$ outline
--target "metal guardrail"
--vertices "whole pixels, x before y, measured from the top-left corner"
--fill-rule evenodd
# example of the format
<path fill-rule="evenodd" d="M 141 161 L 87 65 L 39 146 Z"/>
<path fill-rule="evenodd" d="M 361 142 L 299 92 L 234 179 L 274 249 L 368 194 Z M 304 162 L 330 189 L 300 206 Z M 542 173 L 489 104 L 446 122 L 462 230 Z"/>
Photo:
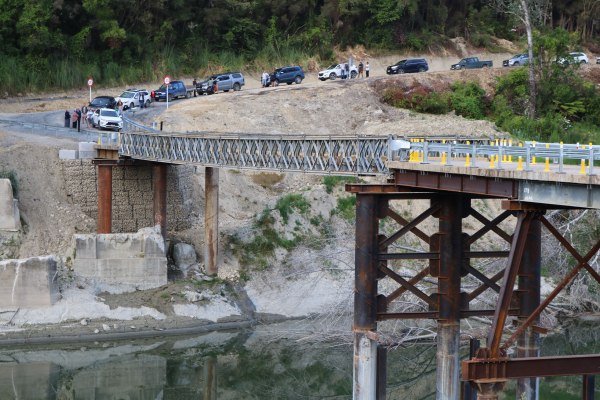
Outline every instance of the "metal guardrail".
<path fill-rule="evenodd" d="M 106 144 L 110 144 L 110 135 L 114 132 L 105 132 L 82 129 L 78 132 L 76 128 L 69 128 L 51 125 L 30 123 L 26 122 L 7 120 L 0 120 L 0 129 L 6 129 L 7 131 L 16 130 L 20 132 L 45 136 L 50 135 L 72 138 L 82 141 Z"/>
<path fill-rule="evenodd" d="M 541 162 L 552 159 L 552 164 L 558 164 L 559 168 L 558 173 L 564 173 L 564 160 L 575 160 L 584 162 L 586 160 L 600 160 L 600 146 L 573 144 L 524 142 L 519 146 L 487 145 L 444 143 L 410 142 L 410 149 L 403 149 L 399 156 L 399 161 L 412 161 L 426 164 L 430 155 L 439 156 L 445 155 L 445 165 L 452 165 L 452 158 L 469 156 L 470 162 L 468 166 L 474 168 L 478 167 L 477 162 L 477 157 L 482 156 L 490 160 L 495 159 L 494 169 L 503 169 L 502 164 L 509 157 L 515 157 L 514 161 L 521 159 L 525 171 L 531 171 L 531 165 L 535 159 Z M 594 162 L 589 162 L 589 175 L 593 175 Z"/>

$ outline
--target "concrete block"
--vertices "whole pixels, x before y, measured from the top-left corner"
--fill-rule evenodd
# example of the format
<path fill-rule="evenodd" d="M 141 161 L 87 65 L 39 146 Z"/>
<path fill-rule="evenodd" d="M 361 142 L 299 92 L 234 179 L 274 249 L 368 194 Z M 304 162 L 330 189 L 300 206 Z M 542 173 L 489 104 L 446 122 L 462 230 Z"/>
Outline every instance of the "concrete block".
<path fill-rule="evenodd" d="M 59 150 L 59 159 L 77 160 L 79 158 L 79 154 L 78 150 Z"/>
<path fill-rule="evenodd" d="M 12 307 L 33 308 L 37 308 L 50 307 L 60 299 L 60 294 L 58 284 L 57 263 L 53 255 L 44 257 L 37 257 L 26 259 L 0 261 L 0 303 L 4 307 L 8 308 Z"/>
<path fill-rule="evenodd" d="M 82 159 L 93 159 L 98 157 L 97 150 L 93 150 L 95 151 L 80 151 L 79 154 L 79 158 Z"/>
<path fill-rule="evenodd" d="M 18 230 L 20 227 L 20 220 L 18 212 L 15 208 L 16 204 L 13 198 L 13 192 L 10 180 L 6 179 L 0 179 L 0 230 Z"/>
<path fill-rule="evenodd" d="M 75 273 L 87 279 L 97 282 L 106 288 L 106 285 L 116 285 L 122 290 L 129 291 L 137 289 L 147 289 L 161 286 L 167 284 L 167 262 L 165 254 L 165 248 L 161 234 L 152 228 L 147 228 L 131 234 L 74 235 L 74 242 L 77 256 L 72 263 Z M 80 252 L 87 255 L 91 255 L 95 244 L 95 258 L 79 257 Z M 96 243 L 91 244 L 90 239 Z"/>
<path fill-rule="evenodd" d="M 21 399 L 42 400 L 55 399 L 56 397 L 49 394 L 49 388 L 59 388 L 58 377 L 59 379 L 60 366 L 51 362 L 24 362 L 20 363 L 10 362 L 4 362 L 0 364 L 0 399 Z"/>
<path fill-rule="evenodd" d="M 92 234 L 81 234 L 73 236 L 73 246 L 76 250 L 75 257 L 77 259 L 97 259 L 96 240 L 96 235 Z"/>

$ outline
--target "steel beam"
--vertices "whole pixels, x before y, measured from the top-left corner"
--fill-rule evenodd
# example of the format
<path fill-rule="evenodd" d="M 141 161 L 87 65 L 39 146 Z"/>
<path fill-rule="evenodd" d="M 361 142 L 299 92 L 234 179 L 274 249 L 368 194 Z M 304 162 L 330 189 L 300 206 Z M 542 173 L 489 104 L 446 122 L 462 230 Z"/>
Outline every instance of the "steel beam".
<path fill-rule="evenodd" d="M 400 284 L 411 292 L 416 296 L 427 303 L 431 308 L 437 309 L 438 303 L 429 296 L 401 277 L 393 271 L 385 266 L 381 265 L 379 267 L 380 270 L 393 280 Z"/>
<path fill-rule="evenodd" d="M 513 214 L 511 211 L 506 211 L 491 221 L 484 223 L 487 219 L 483 216 L 474 210 L 473 209 L 472 215 L 478 214 L 478 220 L 484 224 L 484 227 L 475 233 L 466 241 L 466 245 L 469 245 L 473 243 L 484 235 L 491 230 L 498 234 L 510 243 L 510 235 L 507 234 L 498 227 L 500 223 Z"/>
<path fill-rule="evenodd" d="M 357 194 L 356 205 L 355 268 L 354 324 L 354 369 L 353 400 L 372 400 L 376 398 L 377 343 L 369 333 L 376 332 L 377 326 L 377 281 L 379 260 L 378 259 L 378 200 L 377 195 L 365 194 Z"/>
<path fill-rule="evenodd" d="M 441 208 L 436 204 L 424 212 L 409 223 L 380 244 L 380 248 L 386 248 L 393 243 L 410 231 L 426 219 L 437 211 Z"/>
<path fill-rule="evenodd" d="M 408 226 L 409 222 L 388 207 L 386 211 L 387 216 L 391 218 L 399 224 L 403 226 Z M 430 237 L 426 234 L 416 227 L 413 227 L 410 231 L 426 243 L 430 243 Z"/>
<path fill-rule="evenodd" d="M 582 399 L 585 400 L 594 400 L 595 384 L 595 375 L 583 375 L 583 392 Z"/>
<path fill-rule="evenodd" d="M 164 241 L 166 241 L 167 215 L 166 216 L 167 202 L 167 165 L 163 164 L 155 163 L 152 167 L 153 193 L 153 204 L 154 226 L 159 228 Z"/>
<path fill-rule="evenodd" d="M 527 317 L 533 313 L 540 303 L 541 255 L 541 223 L 538 217 L 531 220 L 525 241 L 525 245 L 518 275 L 518 287 L 520 295 L 520 314 L 519 319 L 522 324 Z M 519 337 L 517 343 L 517 358 L 524 358 L 539 357 L 539 350 L 540 346 L 539 337 L 539 333 L 534 331 L 534 326 L 530 325 Z M 538 389 L 539 385 L 539 378 L 521 378 L 517 380 L 516 398 L 520 400 L 537 400 L 539 395 Z"/>
<path fill-rule="evenodd" d="M 214 274 L 218 273 L 218 236 L 219 232 L 218 227 L 219 203 L 219 168 L 206 167 L 205 172 L 205 252 L 204 256 L 205 268 L 208 274 Z"/>
<path fill-rule="evenodd" d="M 408 281 L 409 284 L 414 285 L 421 281 L 424 278 L 429 275 L 429 266 Z M 404 287 L 400 287 L 400 288 L 396 290 L 386 297 L 387 305 L 391 304 L 394 300 L 401 296 L 407 289 Z"/>
<path fill-rule="evenodd" d="M 453 400 L 458 398 L 460 389 L 459 374 L 460 317 L 460 292 L 463 251 L 462 238 L 462 218 L 469 213 L 470 199 L 466 199 L 460 194 L 448 194 L 440 198 L 440 209 L 437 215 L 439 219 L 439 269 L 438 286 L 439 318 L 437 330 L 437 365 L 436 396 L 437 400 Z"/>
<path fill-rule="evenodd" d="M 97 234 L 110 234 L 112 226 L 112 167 L 102 165 L 98 167 L 98 215 Z"/>
<path fill-rule="evenodd" d="M 481 285 L 476 289 L 472 291 L 469 295 L 469 302 L 476 298 L 477 297 L 490 287 L 487 284 L 483 283 L 485 284 Z M 504 275 L 504 270 L 503 270 L 501 271 L 500 271 L 491 278 L 490 279 L 491 281 L 495 283 L 499 281 Z"/>

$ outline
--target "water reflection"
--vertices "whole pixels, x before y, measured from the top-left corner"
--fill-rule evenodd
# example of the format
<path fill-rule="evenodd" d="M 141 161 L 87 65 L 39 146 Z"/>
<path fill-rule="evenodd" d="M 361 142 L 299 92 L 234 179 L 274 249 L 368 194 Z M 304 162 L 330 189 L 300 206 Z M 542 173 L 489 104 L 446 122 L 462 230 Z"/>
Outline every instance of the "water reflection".
<path fill-rule="evenodd" d="M 123 342 L 90 343 L 71 345 L 0 349 L 0 399 L 29 400 L 178 400 L 313 399 L 352 399 L 352 347 L 333 344 L 308 345 L 301 341 L 272 340 L 273 336 L 253 331 L 229 331 L 186 337 L 135 340 Z M 431 344 L 420 344 L 388 352 L 388 400 L 403 399 L 435 399 L 435 347 Z M 542 341 L 542 355 L 600 353 L 598 322 L 577 322 L 566 327 L 563 334 L 550 336 Z M 540 380 L 540 398 L 549 399 L 581 398 L 581 376 Z M 514 398 L 514 381 L 504 395 L 505 400 Z"/>

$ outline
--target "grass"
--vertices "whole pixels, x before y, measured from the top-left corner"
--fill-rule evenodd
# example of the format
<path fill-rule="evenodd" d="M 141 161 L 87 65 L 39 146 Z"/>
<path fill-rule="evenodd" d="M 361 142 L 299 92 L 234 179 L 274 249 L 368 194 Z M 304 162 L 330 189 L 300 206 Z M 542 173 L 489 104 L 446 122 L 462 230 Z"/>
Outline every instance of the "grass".
<path fill-rule="evenodd" d="M 289 194 L 277 200 L 276 204 L 274 209 L 278 210 L 285 224 L 287 224 L 289 220 L 289 214 L 294 213 L 293 209 L 297 209 L 301 214 L 306 214 L 309 210 L 311 206 L 302 195 L 298 194 L 297 195 Z"/>
<path fill-rule="evenodd" d="M 331 194 L 334 187 L 342 183 L 358 183 L 363 181 L 359 179 L 354 177 L 342 176 L 324 176 L 323 179 L 323 184 L 325 185 L 327 194 Z"/>

